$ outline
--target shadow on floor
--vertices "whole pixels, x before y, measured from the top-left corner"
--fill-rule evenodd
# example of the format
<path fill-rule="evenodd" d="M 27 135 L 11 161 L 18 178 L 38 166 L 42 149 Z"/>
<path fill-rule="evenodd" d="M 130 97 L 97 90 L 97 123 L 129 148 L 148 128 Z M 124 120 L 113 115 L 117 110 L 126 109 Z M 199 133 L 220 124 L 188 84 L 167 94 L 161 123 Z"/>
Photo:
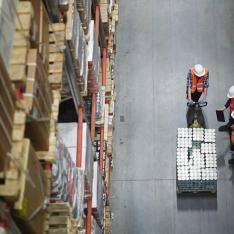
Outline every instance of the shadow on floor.
<path fill-rule="evenodd" d="M 224 167 L 225 167 L 225 157 L 228 153 L 230 149 L 230 148 L 229 144 L 224 150 L 223 152 L 218 154 L 217 157 L 217 165 L 218 169 Z"/>
<path fill-rule="evenodd" d="M 230 165 L 229 166 L 229 167 L 232 171 L 232 173 L 229 179 L 232 183 L 234 186 L 234 165 L 232 164 Z M 231 158 L 234 158 L 234 152 L 231 152 Z"/>
<path fill-rule="evenodd" d="M 183 194 L 177 195 L 177 209 L 180 210 L 217 210 L 218 205 L 217 204 L 217 196 L 216 194 L 206 193 L 202 193 L 200 194 Z"/>

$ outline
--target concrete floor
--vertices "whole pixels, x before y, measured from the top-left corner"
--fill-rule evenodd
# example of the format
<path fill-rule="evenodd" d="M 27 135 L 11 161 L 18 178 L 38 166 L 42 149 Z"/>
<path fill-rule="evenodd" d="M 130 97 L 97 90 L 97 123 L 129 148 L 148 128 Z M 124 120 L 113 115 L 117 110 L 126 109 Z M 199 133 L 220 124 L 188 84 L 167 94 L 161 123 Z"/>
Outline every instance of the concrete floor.
<path fill-rule="evenodd" d="M 111 202 L 114 216 L 113 223 L 113 234 L 222 234 L 234 234 L 234 169 L 229 167 L 227 162 L 231 155 L 228 146 L 228 134 L 217 132 L 218 170 L 218 189 L 217 196 L 188 196 L 176 197 L 176 136 L 177 128 L 186 126 L 186 119 L 185 80 L 188 69 L 196 63 L 202 63 L 210 68 L 210 87 L 208 93 L 208 107 L 204 110 L 208 121 L 208 127 L 217 129 L 220 124 L 216 122 L 215 109 L 223 105 L 226 99 L 226 94 L 229 87 L 234 84 L 234 0 L 139 0 L 129 1 L 120 1 L 120 13 L 118 29 L 117 58 L 117 71 L 116 78 L 117 94 L 115 128 L 114 139 L 114 169 L 112 173 Z"/>

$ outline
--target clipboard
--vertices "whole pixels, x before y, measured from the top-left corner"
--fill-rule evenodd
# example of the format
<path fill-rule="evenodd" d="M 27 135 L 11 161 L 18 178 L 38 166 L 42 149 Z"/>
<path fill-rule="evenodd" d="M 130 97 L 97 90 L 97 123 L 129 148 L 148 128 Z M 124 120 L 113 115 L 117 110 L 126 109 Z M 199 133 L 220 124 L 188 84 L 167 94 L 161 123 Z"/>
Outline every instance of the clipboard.
<path fill-rule="evenodd" d="M 221 122 L 225 122 L 225 117 L 223 111 L 220 111 L 216 110 L 217 121 Z"/>

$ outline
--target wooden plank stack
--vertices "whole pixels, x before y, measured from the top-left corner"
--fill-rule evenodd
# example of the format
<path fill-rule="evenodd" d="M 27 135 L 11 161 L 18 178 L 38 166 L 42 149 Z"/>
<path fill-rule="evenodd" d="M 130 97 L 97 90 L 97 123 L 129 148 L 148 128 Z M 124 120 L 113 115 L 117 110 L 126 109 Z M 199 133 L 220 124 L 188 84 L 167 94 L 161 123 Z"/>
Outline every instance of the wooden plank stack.
<path fill-rule="evenodd" d="M 51 174 L 48 169 L 48 180 L 40 164 L 45 165 L 49 162 L 55 161 L 56 157 L 55 147 L 56 139 L 58 111 L 61 97 L 60 92 L 62 84 L 63 53 L 65 34 L 65 28 L 64 24 L 53 24 L 49 26 L 49 21 L 44 4 L 41 0 L 33 0 L 29 1 L 21 1 L 17 4 L 15 20 L 15 30 L 12 37 L 12 46 L 9 61 L 10 66 L 6 68 L 7 62 L 3 62 L 0 53 L 0 106 L 3 111 L 0 114 L 0 132 L 1 136 L 0 149 L 0 196 L 10 203 L 15 210 L 17 223 L 25 233 L 43 233 L 45 212 L 44 207 L 45 200 L 50 194 L 50 186 L 48 186 Z"/>
<path fill-rule="evenodd" d="M 72 220 L 70 204 L 66 203 L 50 203 L 48 207 L 48 211 L 47 220 L 45 231 L 46 234 L 55 234 L 59 233 L 64 234 L 76 234 L 77 230 L 80 225 L 78 222 L 73 219 Z"/>
<path fill-rule="evenodd" d="M 105 206 L 104 211 L 104 234 L 111 234 L 111 222 L 112 218 L 111 217 L 111 211 L 110 206 Z"/>
<path fill-rule="evenodd" d="M 116 33 L 116 29 L 118 24 L 119 12 L 119 6 L 117 2 L 113 5 L 113 7 L 110 20 L 111 20 L 110 27 L 110 31 L 108 39 L 108 52 L 111 53 L 116 53 L 116 38 L 117 40 Z"/>
<path fill-rule="evenodd" d="M 109 13 L 108 15 L 109 1 L 107 0 L 100 0 L 100 8 L 102 21 L 105 35 L 106 38 L 108 38 L 109 32 Z"/>
<path fill-rule="evenodd" d="M 64 48 L 65 38 L 65 25 L 62 23 L 53 23 L 55 24 L 50 24 L 49 29 L 50 30 L 49 41 L 49 82 L 53 90 L 57 90 L 61 89 L 62 85 L 63 68 L 64 56 L 63 52 Z"/>

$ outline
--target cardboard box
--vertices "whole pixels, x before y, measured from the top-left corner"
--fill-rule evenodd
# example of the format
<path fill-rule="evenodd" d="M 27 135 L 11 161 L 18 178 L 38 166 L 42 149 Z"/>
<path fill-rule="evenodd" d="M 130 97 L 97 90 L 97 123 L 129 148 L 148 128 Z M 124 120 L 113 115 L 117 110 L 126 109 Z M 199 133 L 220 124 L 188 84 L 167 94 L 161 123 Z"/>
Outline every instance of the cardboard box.
<path fill-rule="evenodd" d="M 44 172 L 37 157 L 29 139 L 23 139 L 23 147 L 22 168 L 21 175 L 19 179 L 20 191 L 20 195 L 18 200 L 15 204 L 15 208 L 17 211 L 16 217 L 17 223 L 23 233 L 35 233 L 39 234 L 43 233 L 45 220 L 44 218 L 45 212 L 44 208 L 44 204 L 46 197 L 47 180 Z"/>

